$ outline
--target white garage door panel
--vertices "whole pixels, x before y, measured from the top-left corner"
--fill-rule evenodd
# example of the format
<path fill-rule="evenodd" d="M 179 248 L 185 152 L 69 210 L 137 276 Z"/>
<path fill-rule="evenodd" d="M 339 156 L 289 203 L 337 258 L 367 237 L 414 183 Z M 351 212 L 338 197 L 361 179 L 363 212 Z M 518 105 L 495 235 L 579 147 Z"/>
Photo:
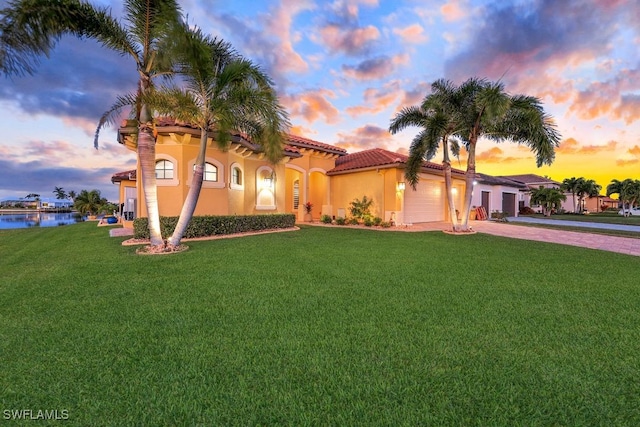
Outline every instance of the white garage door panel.
<path fill-rule="evenodd" d="M 409 224 L 423 222 L 440 221 L 444 221 L 444 207 L 443 196 L 444 194 L 443 183 L 432 181 L 421 181 L 417 186 L 415 192 L 409 185 L 405 192 L 404 209 L 404 222 Z"/>

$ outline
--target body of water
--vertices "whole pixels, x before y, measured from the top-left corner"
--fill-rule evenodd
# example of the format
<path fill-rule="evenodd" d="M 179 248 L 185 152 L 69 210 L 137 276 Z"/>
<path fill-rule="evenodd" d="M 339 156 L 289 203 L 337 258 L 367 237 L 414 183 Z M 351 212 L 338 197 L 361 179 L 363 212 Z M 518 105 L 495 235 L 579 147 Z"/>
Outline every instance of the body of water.
<path fill-rule="evenodd" d="M 0 213 L 0 229 L 10 229 L 36 227 L 54 227 L 83 221 L 82 217 L 75 213 L 58 213 L 36 212 L 30 212 L 28 213 Z"/>

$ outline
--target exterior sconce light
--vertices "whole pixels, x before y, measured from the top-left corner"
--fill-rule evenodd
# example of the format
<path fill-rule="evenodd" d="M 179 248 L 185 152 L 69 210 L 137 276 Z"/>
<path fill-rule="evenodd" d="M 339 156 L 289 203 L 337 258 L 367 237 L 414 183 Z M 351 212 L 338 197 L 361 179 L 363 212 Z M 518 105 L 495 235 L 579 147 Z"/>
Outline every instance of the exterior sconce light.
<path fill-rule="evenodd" d="M 262 188 L 267 189 L 268 189 L 272 188 L 273 180 L 271 177 L 265 177 L 264 179 L 263 177 Z"/>
<path fill-rule="evenodd" d="M 397 182 L 397 190 L 400 191 L 404 191 L 405 189 L 405 182 Z"/>

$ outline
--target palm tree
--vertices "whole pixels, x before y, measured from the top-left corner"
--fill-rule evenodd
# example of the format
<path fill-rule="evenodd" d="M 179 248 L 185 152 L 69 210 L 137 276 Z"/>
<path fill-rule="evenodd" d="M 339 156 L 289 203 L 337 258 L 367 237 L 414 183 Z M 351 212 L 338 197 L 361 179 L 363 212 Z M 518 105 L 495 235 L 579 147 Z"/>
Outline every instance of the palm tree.
<path fill-rule="evenodd" d="M 574 214 L 577 212 L 576 207 L 576 193 L 579 187 L 581 182 L 585 179 L 581 177 L 579 178 L 573 177 L 571 178 L 567 178 L 563 180 L 561 187 L 562 190 L 566 192 L 570 192 L 572 195 L 573 209 Z"/>
<path fill-rule="evenodd" d="M 613 179 L 606 189 L 607 196 L 614 194 L 618 194 L 622 209 L 625 217 L 629 216 L 630 212 L 626 209 L 634 206 L 640 198 L 640 180 L 633 180 L 628 178 L 622 181 L 615 179 Z"/>
<path fill-rule="evenodd" d="M 182 20 L 180 9 L 176 0 L 125 0 L 123 23 L 112 17 L 109 9 L 94 6 L 84 0 L 11 0 L 8 7 L 0 11 L 0 70 L 8 75 L 15 74 L 34 73 L 40 56 L 48 54 L 63 35 L 70 34 L 78 37 L 95 39 L 105 46 L 133 59 L 139 77 L 137 90 L 142 96 L 152 88 L 152 80 L 159 76 L 165 76 L 171 72 L 171 64 L 165 48 L 174 25 Z M 148 217 L 152 246 L 163 246 L 160 229 L 155 172 L 155 138 L 153 132 L 152 114 L 142 101 L 135 107 L 135 118 L 138 124 L 137 152 Z M 105 122 L 101 121 L 96 132 L 96 149 L 98 132 Z"/>
<path fill-rule="evenodd" d="M 582 178 L 578 185 L 576 189 L 576 193 L 581 211 L 585 210 L 584 209 L 584 197 L 595 197 L 599 195 L 602 188 L 602 186 L 598 185 L 594 180 L 590 179 L 586 179 Z"/>
<path fill-rule="evenodd" d="M 56 196 L 56 198 L 60 200 L 64 200 L 68 198 L 68 196 L 64 189 L 61 187 L 57 187 L 57 185 L 53 191 L 53 192 Z"/>
<path fill-rule="evenodd" d="M 99 213 L 108 202 L 105 198 L 102 198 L 99 190 L 94 189 L 90 191 L 84 190 L 81 191 L 76 198 L 74 202 L 74 207 L 77 211 L 83 215 L 87 214 L 91 215 L 95 215 Z"/>
<path fill-rule="evenodd" d="M 457 156 L 459 152 L 459 141 L 452 136 L 456 132 L 457 120 L 457 113 L 461 106 L 462 97 L 459 89 L 448 80 L 441 79 L 431 84 L 432 93 L 426 96 L 419 106 L 404 107 L 392 120 L 389 129 L 390 133 L 394 134 L 411 126 L 423 128 L 412 141 L 405 171 L 405 178 L 411 185 L 415 189 L 419 179 L 418 174 L 424 160 L 431 160 L 441 144 L 443 152 L 443 158 L 442 162 L 445 182 L 446 198 L 453 231 L 460 231 L 456 213 L 455 203 L 452 192 L 452 184 L 450 151 Z"/>
<path fill-rule="evenodd" d="M 465 101 L 460 113 L 461 121 L 457 134 L 463 141 L 468 153 L 466 176 L 466 184 L 462 217 L 463 221 L 461 228 L 464 232 L 469 230 L 468 221 L 471 209 L 473 184 L 476 174 L 476 146 L 481 136 L 495 142 L 512 141 L 529 147 L 535 155 L 538 168 L 543 164 L 551 164 L 555 157 L 555 147 L 559 146 L 560 136 L 551 117 L 545 113 L 538 98 L 524 95 L 510 95 L 504 91 L 503 83 L 489 82 L 483 79 L 470 78 L 459 87 L 465 95 Z"/>
<path fill-rule="evenodd" d="M 541 186 L 537 189 L 533 189 L 530 191 L 531 195 L 531 203 L 541 205 L 543 209 L 543 215 L 549 217 L 553 209 L 558 209 L 561 205 L 562 201 L 566 200 L 566 195 L 562 191 L 555 188 L 548 188 Z"/>
<path fill-rule="evenodd" d="M 77 193 L 73 190 L 70 190 L 67 194 L 69 199 L 73 202 L 76 198 L 77 197 Z"/>
<path fill-rule="evenodd" d="M 260 68 L 236 53 L 228 43 L 204 35 L 199 29 L 189 30 L 185 28 L 181 40 L 174 40 L 180 48 L 176 52 L 177 70 L 182 78 L 184 86 L 163 87 L 148 94 L 145 99 L 158 113 L 170 115 L 179 120 L 197 125 L 201 132 L 199 152 L 195 163 L 191 186 L 182 207 L 179 219 L 174 231 L 167 243 L 170 249 L 178 246 L 196 207 L 202 185 L 208 137 L 213 134 L 216 142 L 222 150 L 228 147 L 232 132 L 242 132 L 254 143 L 260 145 L 267 159 L 275 164 L 281 159 L 285 140 L 284 133 L 289 126 L 288 115 L 279 103 L 272 81 Z"/>

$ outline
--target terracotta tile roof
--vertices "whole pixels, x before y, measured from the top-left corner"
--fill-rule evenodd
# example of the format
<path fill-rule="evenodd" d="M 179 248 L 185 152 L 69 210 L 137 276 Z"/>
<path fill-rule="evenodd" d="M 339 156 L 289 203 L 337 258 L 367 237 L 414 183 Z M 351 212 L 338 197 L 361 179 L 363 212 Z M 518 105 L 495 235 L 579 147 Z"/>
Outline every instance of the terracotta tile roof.
<path fill-rule="evenodd" d="M 287 138 L 287 142 L 291 145 L 296 146 L 302 148 L 310 148 L 325 152 L 341 155 L 346 155 L 347 151 L 343 148 L 320 142 L 316 141 L 306 138 L 295 135 L 288 134 Z"/>
<path fill-rule="evenodd" d="M 116 173 L 113 175 L 111 179 L 112 183 L 120 182 L 124 180 L 131 180 L 135 181 L 137 179 L 136 175 L 137 173 L 135 169 L 134 170 L 130 170 Z"/>
<path fill-rule="evenodd" d="M 295 135 L 288 134 L 287 137 L 287 142 L 285 146 L 285 155 L 299 157 L 300 153 L 300 148 L 307 148 L 339 155 L 344 155 L 347 153 L 345 149 L 335 146 Z M 191 129 L 198 129 L 198 127 L 192 124 L 178 121 L 170 117 L 161 117 L 156 119 L 156 127 L 183 127 Z M 254 150 L 259 148 L 251 143 L 247 135 L 242 133 L 235 133 L 234 136 L 240 140 L 235 141 L 243 144 Z"/>
<path fill-rule="evenodd" d="M 347 171 L 377 167 L 397 167 L 404 168 L 409 156 L 379 148 L 376 148 L 346 155 L 336 159 L 336 167 L 326 173 L 329 175 Z M 425 161 L 422 169 L 443 171 L 443 165 Z M 463 171 L 455 169 L 451 169 L 453 174 L 465 175 Z"/>

